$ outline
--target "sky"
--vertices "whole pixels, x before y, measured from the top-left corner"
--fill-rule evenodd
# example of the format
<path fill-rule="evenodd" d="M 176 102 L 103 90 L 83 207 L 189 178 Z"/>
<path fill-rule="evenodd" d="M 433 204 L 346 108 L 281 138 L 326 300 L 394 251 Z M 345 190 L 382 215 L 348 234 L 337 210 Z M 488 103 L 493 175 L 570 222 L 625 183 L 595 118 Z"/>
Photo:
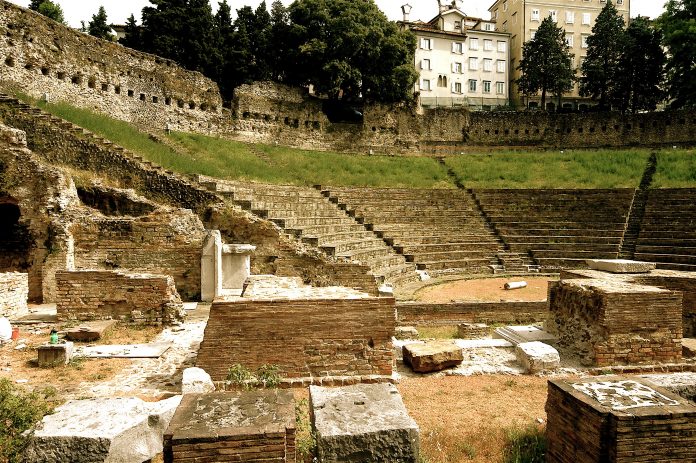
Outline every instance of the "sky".
<path fill-rule="evenodd" d="M 144 6 L 153 6 L 148 0 L 52 0 L 59 4 L 63 10 L 65 18 L 69 25 L 76 27 L 80 27 L 80 21 L 88 22 L 102 4 L 105 7 L 109 22 L 113 24 L 124 24 L 127 17 L 134 14 L 139 24 L 141 11 Z M 401 20 L 402 16 L 400 6 L 405 3 L 412 4 L 411 20 L 429 20 L 437 14 L 437 0 L 376 0 L 377 4 L 388 17 L 393 20 Z M 631 18 L 639 15 L 653 18 L 659 16 L 664 9 L 663 5 L 666 0 L 631 0 Z M 463 0 L 463 9 L 468 15 L 488 19 L 490 16 L 487 10 L 494 0 Z M 262 0 L 227 0 L 234 11 L 244 5 L 249 5 L 255 8 Z M 28 6 L 30 0 L 12 0 L 12 2 L 24 7 Z M 219 0 L 210 0 L 215 11 Z M 293 0 L 282 0 L 284 4 L 289 5 Z M 273 0 L 267 0 L 268 6 Z"/>

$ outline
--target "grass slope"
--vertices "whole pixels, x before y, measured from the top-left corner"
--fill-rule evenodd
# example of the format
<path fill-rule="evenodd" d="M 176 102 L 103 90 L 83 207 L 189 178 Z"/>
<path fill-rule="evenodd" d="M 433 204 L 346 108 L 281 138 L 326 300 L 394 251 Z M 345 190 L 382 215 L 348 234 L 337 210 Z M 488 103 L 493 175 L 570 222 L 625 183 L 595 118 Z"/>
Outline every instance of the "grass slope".
<path fill-rule="evenodd" d="M 673 149 L 659 152 L 657 158 L 657 168 L 653 180 L 652 188 L 696 188 L 696 149 Z"/>

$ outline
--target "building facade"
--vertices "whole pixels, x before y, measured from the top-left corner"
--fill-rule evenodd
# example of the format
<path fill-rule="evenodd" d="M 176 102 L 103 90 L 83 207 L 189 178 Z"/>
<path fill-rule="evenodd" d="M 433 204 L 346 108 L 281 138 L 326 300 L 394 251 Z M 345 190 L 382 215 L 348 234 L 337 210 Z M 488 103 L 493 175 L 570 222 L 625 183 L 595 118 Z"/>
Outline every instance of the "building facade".
<path fill-rule="evenodd" d="M 425 107 L 446 106 L 461 106 L 473 109 L 488 109 L 509 104 L 508 84 L 509 80 L 509 33 L 497 30 L 493 22 L 467 16 L 456 1 L 446 5 L 438 1 L 439 12 L 437 16 L 428 22 L 412 22 L 408 20 L 407 5 L 403 6 L 404 20 L 399 25 L 410 30 L 417 36 L 417 46 L 415 56 L 415 65 L 420 77 L 414 90 L 420 93 L 420 104 Z"/>
<path fill-rule="evenodd" d="M 549 16 L 566 31 L 566 40 L 574 56 L 574 66 L 579 74 L 581 65 L 586 55 L 587 41 L 597 17 L 606 4 L 606 0 L 496 0 L 489 9 L 498 31 L 510 34 L 509 86 L 511 100 L 515 106 L 538 107 L 540 98 L 536 96 L 527 98 L 520 94 L 514 82 L 520 77 L 520 72 L 517 68 L 522 57 L 523 44 L 532 38 L 543 19 Z M 579 84 L 576 83 L 572 91 L 563 96 L 561 105 L 567 109 L 583 109 L 589 105 L 589 99 L 579 97 Z M 627 24 L 630 16 L 630 0 L 614 0 L 615 5 Z M 554 109 L 557 102 L 547 100 L 547 109 Z"/>

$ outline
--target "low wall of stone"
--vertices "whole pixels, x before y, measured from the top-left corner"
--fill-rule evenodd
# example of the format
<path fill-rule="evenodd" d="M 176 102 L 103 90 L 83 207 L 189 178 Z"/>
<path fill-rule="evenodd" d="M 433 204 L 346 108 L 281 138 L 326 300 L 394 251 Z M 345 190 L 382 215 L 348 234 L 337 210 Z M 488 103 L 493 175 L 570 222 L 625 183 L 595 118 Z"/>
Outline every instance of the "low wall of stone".
<path fill-rule="evenodd" d="M 114 271 L 79 270 L 77 271 L 56 271 L 56 297 L 58 321 L 77 320 L 81 321 L 111 319 L 151 325 L 167 325 L 183 318 L 183 305 L 176 290 L 173 277 L 164 275 L 126 273 Z"/>
<path fill-rule="evenodd" d="M 378 285 L 374 276 L 370 272 L 370 267 L 365 265 L 350 263 L 322 262 L 316 259 L 311 263 L 308 258 L 298 257 L 282 257 L 275 261 L 275 274 L 279 276 L 290 276 L 309 277 L 307 282 L 315 286 L 344 286 L 364 292 L 372 296 L 379 296 Z M 312 276 L 308 273 L 317 273 Z"/>
<path fill-rule="evenodd" d="M 230 366 L 239 364 L 252 371 L 265 364 L 274 364 L 280 367 L 280 375 L 286 378 L 305 378 L 316 379 L 316 383 L 327 377 L 391 375 L 393 362 L 391 338 L 395 330 L 394 302 L 393 298 L 363 298 L 359 299 L 309 299 L 295 300 L 281 299 L 228 301 L 218 300 L 212 304 L 209 318 L 198 354 L 197 366 L 209 373 L 214 381 L 225 380 Z"/>
<path fill-rule="evenodd" d="M 455 325 L 461 323 L 484 323 L 489 324 L 493 323 L 520 324 L 545 321 L 548 315 L 548 309 L 546 301 L 536 301 L 532 302 L 483 302 L 432 304 L 416 302 L 403 302 L 397 303 L 397 325 L 423 325 L 430 326 Z"/>
<path fill-rule="evenodd" d="M 17 318 L 27 314 L 28 310 L 27 302 L 28 302 L 28 273 L 9 272 L 11 273 L 0 273 L 0 317 Z"/>

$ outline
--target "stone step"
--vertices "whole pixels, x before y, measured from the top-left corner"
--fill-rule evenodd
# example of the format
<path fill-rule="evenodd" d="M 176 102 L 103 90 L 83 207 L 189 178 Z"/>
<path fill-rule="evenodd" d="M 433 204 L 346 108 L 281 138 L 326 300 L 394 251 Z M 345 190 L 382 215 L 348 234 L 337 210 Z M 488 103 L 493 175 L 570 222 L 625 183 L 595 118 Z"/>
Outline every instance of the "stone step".
<path fill-rule="evenodd" d="M 425 261 L 416 263 L 418 270 L 426 270 L 430 271 L 435 270 L 450 269 L 455 268 L 462 269 L 485 268 L 489 268 L 491 262 L 489 258 L 473 258 L 469 259 L 455 259 L 449 260 Z"/>
<path fill-rule="evenodd" d="M 678 246 L 648 246 L 641 244 L 636 247 L 636 252 L 651 254 L 664 254 L 673 255 L 671 254 L 690 256 L 696 256 L 696 247 Z"/>
<path fill-rule="evenodd" d="M 394 257 L 396 258 L 395 262 L 399 262 L 404 263 L 405 261 L 404 257 L 396 254 L 390 248 L 385 245 L 380 246 L 377 244 L 376 246 L 352 250 L 343 252 L 336 254 L 336 257 L 345 258 L 356 261 L 367 262 L 378 260 L 382 258 L 389 258 Z"/>
<path fill-rule="evenodd" d="M 326 225 L 309 225 L 294 229 L 286 229 L 289 231 L 297 232 L 309 237 L 329 237 L 337 234 L 350 233 L 362 233 L 367 232 L 364 226 L 353 221 L 352 223 L 334 225 L 330 224 Z"/>
<path fill-rule="evenodd" d="M 499 244 L 493 241 L 483 242 L 457 242 L 436 244 L 406 245 L 394 245 L 393 247 L 399 252 L 403 254 L 416 254 L 438 252 L 476 251 L 498 252 L 499 248 Z"/>
<path fill-rule="evenodd" d="M 373 236 L 371 237 L 367 237 L 360 240 L 356 240 L 339 242 L 329 243 L 319 246 L 319 248 L 327 254 L 333 256 L 340 255 L 344 255 L 345 253 L 355 251 L 367 249 L 373 249 L 384 245 L 383 241 Z"/>
<path fill-rule="evenodd" d="M 618 249 L 612 252 L 604 252 L 589 250 L 557 250 L 535 249 L 531 249 L 530 251 L 535 259 L 546 258 L 596 259 L 617 259 Z"/>
<path fill-rule="evenodd" d="M 319 217 L 315 216 L 296 216 L 283 219 L 275 219 L 271 220 L 283 228 L 290 229 L 304 228 L 305 226 L 324 225 L 352 225 L 356 222 L 348 217 L 324 216 Z"/>
<path fill-rule="evenodd" d="M 499 243 L 492 233 L 480 234 L 466 234 L 454 233 L 430 234 L 425 235 L 421 234 L 408 234 L 404 233 L 397 237 L 392 238 L 394 247 L 441 245 L 457 244 L 458 243 L 467 245 L 471 243 L 481 243 L 493 245 Z"/>
<path fill-rule="evenodd" d="M 696 265 L 696 256 L 692 255 L 663 254 L 636 252 L 635 255 L 635 260 L 640 260 L 652 262 L 661 262 L 673 264 L 681 264 Z"/>
<path fill-rule="evenodd" d="M 557 243 L 561 244 L 572 243 L 593 243 L 605 245 L 614 245 L 618 246 L 621 242 L 621 236 L 595 236 L 573 235 L 539 236 L 517 235 L 505 235 L 506 242 L 511 244 L 515 243 L 521 245 L 531 245 L 535 243 L 546 243 L 550 244 Z"/>
<path fill-rule="evenodd" d="M 306 236 L 302 234 L 302 240 L 310 245 L 317 246 L 330 245 L 333 243 L 370 239 L 377 238 L 375 233 L 363 230 L 364 231 L 339 233 L 334 233 L 322 235 Z"/>
<path fill-rule="evenodd" d="M 546 251 L 558 251 L 562 252 L 571 251 L 578 249 L 585 251 L 602 252 L 618 252 L 619 248 L 619 244 L 594 244 L 590 242 L 586 243 L 571 242 L 567 243 L 509 243 L 510 250 L 518 252 L 526 252 L 530 250 L 535 251 L 541 250 Z"/>
<path fill-rule="evenodd" d="M 413 254 L 405 254 L 408 261 L 412 261 L 416 263 L 439 261 L 453 261 L 475 259 L 486 259 L 490 260 L 495 258 L 496 250 L 485 250 L 469 251 L 459 251 L 437 252 L 433 252 Z"/>
<path fill-rule="evenodd" d="M 522 229 L 513 227 L 500 226 L 496 227 L 503 236 L 518 236 L 522 237 L 527 236 L 549 236 L 553 237 L 566 236 L 589 236 L 612 237 L 621 237 L 623 234 L 623 228 L 619 229 L 600 229 L 578 228 L 567 228 L 563 229 L 551 228 L 534 228 Z"/>

